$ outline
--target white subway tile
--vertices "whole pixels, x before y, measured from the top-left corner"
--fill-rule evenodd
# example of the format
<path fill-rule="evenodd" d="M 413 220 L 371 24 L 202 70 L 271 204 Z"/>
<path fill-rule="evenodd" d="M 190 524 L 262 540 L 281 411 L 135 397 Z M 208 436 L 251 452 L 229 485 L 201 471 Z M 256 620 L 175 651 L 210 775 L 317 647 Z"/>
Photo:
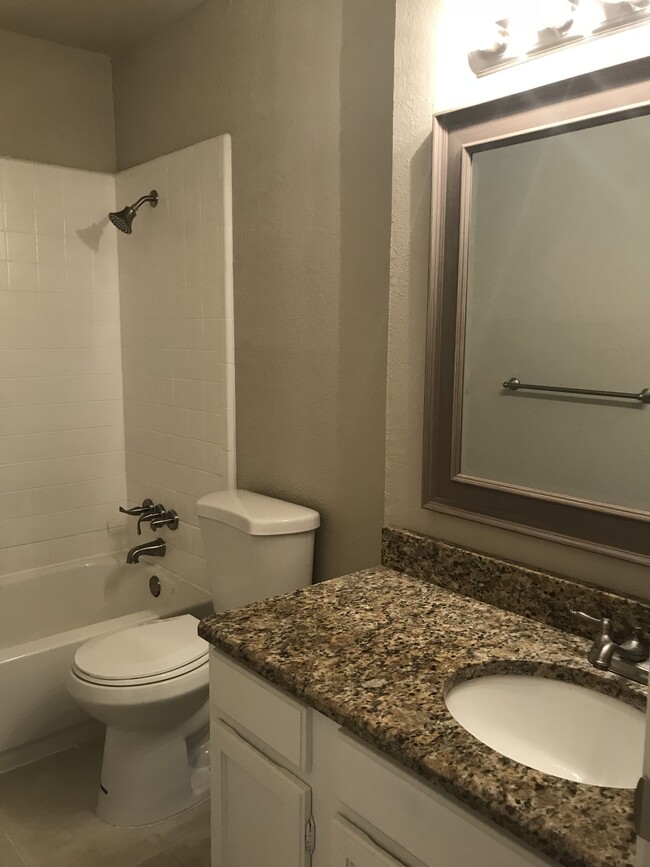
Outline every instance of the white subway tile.
<path fill-rule="evenodd" d="M 221 415 L 217 413 L 205 413 L 204 421 L 205 425 L 205 438 L 207 443 L 224 444 L 223 429 L 223 420 Z"/>
<path fill-rule="evenodd" d="M 36 230 L 38 234 L 45 233 L 63 237 L 64 233 L 64 220 L 62 208 L 54 206 L 48 201 L 44 201 L 36 200 L 35 217 Z"/>
<path fill-rule="evenodd" d="M 11 262 L 32 263 L 37 263 L 36 246 L 36 236 L 33 234 L 28 234 L 11 230 L 7 230 L 6 235 L 7 261 Z"/>
<path fill-rule="evenodd" d="M 8 492 L 4 492 L 0 494 L 0 521 L 5 521 L 14 517 L 24 515 L 24 503 L 25 497 L 23 491 L 12 491 Z"/>
<path fill-rule="evenodd" d="M 22 554 L 23 560 L 22 565 L 22 569 L 32 569 L 51 565 L 53 561 L 52 556 L 52 544 L 50 540 L 46 540 L 39 542 L 32 542 L 22 547 Z"/>
<path fill-rule="evenodd" d="M 34 191 L 32 174 L 29 169 L 17 162 L 3 161 L 2 172 L 2 190 L 5 201 L 13 201 L 32 202 L 34 197 Z"/>
<path fill-rule="evenodd" d="M 198 499 L 210 493 L 221 490 L 226 488 L 222 477 L 212 473 L 199 470 L 191 469 L 190 492 L 193 498 Z"/>
<path fill-rule="evenodd" d="M 182 437 L 189 435 L 189 410 L 179 407 L 173 406 L 161 405 L 159 408 L 159 429 L 164 433 Z"/>
<path fill-rule="evenodd" d="M 196 440 L 206 441 L 205 430 L 205 415 L 204 411 L 189 409 L 189 437 Z"/>
<path fill-rule="evenodd" d="M 225 476 L 224 452 L 222 446 L 212 443 L 205 443 L 205 467 L 207 471 L 215 475 Z"/>
<path fill-rule="evenodd" d="M 125 541 L 120 519 L 106 513 L 126 497 L 117 274 L 117 240 L 113 232 L 98 236 L 89 219 L 96 213 L 100 221 L 114 204 L 114 177 L 47 166 L 38 166 L 0 159 L 3 197 L 0 243 L 0 324 L 3 376 L 0 382 L 0 409 L 3 419 L 0 458 L 0 517 L 12 530 L 0 538 L 0 572 L 67 560 L 79 555 L 78 535 L 86 525 L 97 529 L 83 535 L 89 554 L 112 550 Z"/>
<path fill-rule="evenodd" d="M 39 232 L 37 237 L 38 249 L 38 258 L 39 264 L 47 263 L 50 264 L 65 264 L 65 244 L 64 239 L 61 235 L 53 234 L 47 234 Z"/>
<path fill-rule="evenodd" d="M 69 319 L 67 308 L 67 297 L 61 297 L 60 293 L 53 294 L 43 291 L 38 293 L 37 300 L 40 310 L 41 311 L 35 315 L 39 315 L 42 320 L 61 320 L 68 321 Z M 42 266 L 46 268 L 49 266 Z"/>
<path fill-rule="evenodd" d="M 34 235 L 36 231 L 35 214 L 35 209 L 33 200 L 26 200 L 22 201 L 5 201 L 5 227 L 8 232 L 30 233 Z"/>
<path fill-rule="evenodd" d="M 203 320 L 199 319 L 187 319 L 187 345 L 197 349 L 204 349 L 203 324 Z"/>
<path fill-rule="evenodd" d="M 65 293 L 68 287 L 67 278 L 67 272 L 65 264 L 48 263 L 39 261 L 38 268 L 38 274 L 39 288 L 41 292 Z M 56 306 L 60 305 L 64 308 L 64 299 L 56 299 L 54 303 Z"/>
<path fill-rule="evenodd" d="M 36 262 L 9 261 L 8 264 L 8 285 L 10 291 L 29 292 L 34 292 L 38 290 L 38 274 Z"/>
<path fill-rule="evenodd" d="M 218 382 L 212 382 L 206 381 L 204 385 L 205 401 L 205 410 L 211 412 L 217 412 L 223 409 L 225 404 L 225 388 L 223 384 Z"/>
<path fill-rule="evenodd" d="M 198 380 L 202 381 L 206 379 L 206 354 L 204 350 L 198 350 L 190 349 L 187 353 L 187 378 L 193 380 Z"/>
<path fill-rule="evenodd" d="M 23 570 L 23 547 L 19 546 L 11 546 L 13 547 L 0 548 L 0 574 L 6 575 Z"/>
<path fill-rule="evenodd" d="M 205 385 L 202 380 L 174 379 L 174 405 L 188 409 L 203 410 L 205 405 Z"/>
<path fill-rule="evenodd" d="M 61 170 L 55 167 L 42 165 L 34 176 L 33 181 L 34 197 L 37 207 L 40 205 L 46 206 L 52 209 L 62 209 L 63 205 L 63 197 L 61 175 Z"/>
<path fill-rule="evenodd" d="M 51 559 L 51 563 L 60 563 L 65 562 L 79 558 L 83 556 L 79 551 L 78 544 L 78 536 L 56 539 L 50 541 Z"/>
<path fill-rule="evenodd" d="M 72 292 L 91 292 L 93 288 L 92 256 L 88 261 L 82 262 L 66 262 L 66 269 L 68 289 Z"/>

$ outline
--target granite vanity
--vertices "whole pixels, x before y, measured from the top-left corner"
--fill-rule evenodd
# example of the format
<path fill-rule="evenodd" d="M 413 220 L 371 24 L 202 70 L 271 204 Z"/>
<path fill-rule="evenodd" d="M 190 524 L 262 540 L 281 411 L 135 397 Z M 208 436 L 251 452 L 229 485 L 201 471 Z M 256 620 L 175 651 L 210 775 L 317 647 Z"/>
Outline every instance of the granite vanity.
<path fill-rule="evenodd" d="M 569 609 L 582 609 L 600 617 L 606 615 L 622 626 L 637 623 L 650 631 L 650 609 L 642 603 L 461 549 L 410 532 L 386 528 L 383 539 L 383 565 L 203 620 L 199 633 L 221 652 L 344 728 L 391 759 L 492 822 L 552 862 L 583 867 L 621 867 L 634 864 L 633 791 L 578 784 L 532 770 L 493 751 L 463 729 L 450 715 L 443 700 L 447 690 L 462 680 L 492 673 L 524 673 L 577 682 L 644 708 L 646 688 L 592 668 L 587 661 L 589 627 L 574 619 Z"/>

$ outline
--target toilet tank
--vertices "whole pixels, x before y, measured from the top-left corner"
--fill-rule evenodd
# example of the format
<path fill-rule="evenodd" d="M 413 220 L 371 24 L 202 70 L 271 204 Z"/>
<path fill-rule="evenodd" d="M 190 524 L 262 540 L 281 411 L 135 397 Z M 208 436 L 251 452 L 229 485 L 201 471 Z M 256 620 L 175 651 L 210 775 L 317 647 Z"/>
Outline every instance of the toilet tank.
<path fill-rule="evenodd" d="M 197 501 L 197 513 L 206 555 L 208 572 L 211 581 L 213 605 L 216 611 L 240 607 L 262 599 L 290 592 L 310 584 L 312 578 L 314 537 L 321 520 L 318 512 L 302 506 L 243 490 L 228 490 L 210 494 Z"/>

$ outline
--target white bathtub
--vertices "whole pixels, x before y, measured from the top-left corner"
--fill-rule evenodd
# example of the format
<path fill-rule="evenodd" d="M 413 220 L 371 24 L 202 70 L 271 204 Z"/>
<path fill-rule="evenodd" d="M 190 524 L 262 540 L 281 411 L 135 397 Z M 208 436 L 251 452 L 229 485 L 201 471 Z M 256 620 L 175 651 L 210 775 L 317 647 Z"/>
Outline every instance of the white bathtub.
<path fill-rule="evenodd" d="M 100 557 L 0 577 L 0 773 L 91 736 L 98 726 L 69 697 L 65 687 L 65 677 L 77 648 L 91 637 L 119 630 L 138 623 L 187 611 L 202 616 L 210 611 L 210 599 L 207 592 L 178 578 L 157 565 L 126 565 L 122 555 Z M 157 574 L 161 584 L 161 593 L 156 599 L 149 590 L 149 578 Z"/>

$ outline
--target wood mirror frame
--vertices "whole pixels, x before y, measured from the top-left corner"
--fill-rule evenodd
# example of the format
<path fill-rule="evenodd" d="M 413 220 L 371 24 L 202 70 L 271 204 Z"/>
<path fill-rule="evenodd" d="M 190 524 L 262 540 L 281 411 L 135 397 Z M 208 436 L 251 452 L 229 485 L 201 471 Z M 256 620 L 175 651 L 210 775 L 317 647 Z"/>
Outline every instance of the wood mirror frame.
<path fill-rule="evenodd" d="M 493 141 L 518 143 L 532 138 L 650 113 L 650 57 L 475 106 L 433 116 L 432 226 L 425 387 L 422 507 L 650 565 L 650 490 L 648 512 L 464 475 L 460 467 L 467 241 L 469 224 L 471 153 Z"/>

